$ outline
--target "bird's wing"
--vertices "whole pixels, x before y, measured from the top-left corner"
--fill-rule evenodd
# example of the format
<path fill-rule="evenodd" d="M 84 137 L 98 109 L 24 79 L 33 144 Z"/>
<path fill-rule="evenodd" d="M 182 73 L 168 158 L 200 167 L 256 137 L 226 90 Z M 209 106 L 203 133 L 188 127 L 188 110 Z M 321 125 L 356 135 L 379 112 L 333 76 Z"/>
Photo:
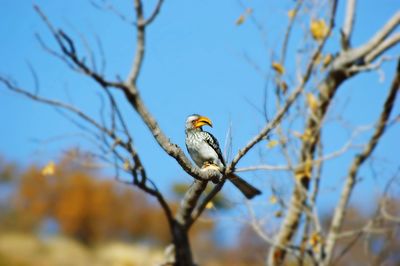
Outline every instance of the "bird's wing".
<path fill-rule="evenodd" d="M 218 141 L 211 133 L 204 131 L 202 131 L 203 135 L 204 135 L 204 139 L 208 145 L 210 145 L 217 154 L 218 156 L 218 158 L 225 167 L 225 162 L 219 145 Z"/>

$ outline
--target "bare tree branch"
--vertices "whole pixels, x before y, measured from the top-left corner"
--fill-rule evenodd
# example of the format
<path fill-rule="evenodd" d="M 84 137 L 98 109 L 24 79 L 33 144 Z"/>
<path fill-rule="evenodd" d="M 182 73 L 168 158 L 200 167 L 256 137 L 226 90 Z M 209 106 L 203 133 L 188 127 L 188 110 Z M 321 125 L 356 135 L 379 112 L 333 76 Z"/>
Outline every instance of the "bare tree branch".
<path fill-rule="evenodd" d="M 287 52 L 287 49 L 289 41 L 294 24 L 299 11 L 301 9 L 302 5 L 305 2 L 302 0 L 298 0 L 295 7 L 292 11 L 293 11 L 293 15 L 294 16 L 290 17 L 289 24 L 288 24 L 284 39 L 282 46 L 280 61 L 280 62 L 283 66 L 285 63 L 286 56 Z"/>
<path fill-rule="evenodd" d="M 397 216 L 390 214 L 386 207 L 386 199 L 383 199 L 381 203 L 380 209 L 381 211 L 382 216 L 387 220 L 392 221 L 390 222 L 400 223 L 400 216 Z"/>
<path fill-rule="evenodd" d="M 57 42 L 61 50 L 66 57 L 83 73 L 88 76 L 92 78 L 104 88 L 108 87 L 112 87 L 122 89 L 124 88 L 123 83 L 119 82 L 115 82 L 106 80 L 103 76 L 96 72 L 86 65 L 84 61 L 78 57 L 74 43 L 70 37 L 66 33 L 61 30 L 57 30 L 51 23 L 45 14 L 41 10 L 38 5 L 34 5 L 34 8 L 48 28 Z"/>
<path fill-rule="evenodd" d="M 134 58 L 133 67 L 132 65 L 131 71 L 128 77 L 127 82 L 128 84 L 136 86 L 138 76 L 142 65 L 145 52 L 145 26 L 143 14 L 143 8 L 141 0 L 135 0 L 134 2 L 137 21 L 136 28 L 137 30 L 136 35 L 137 33 L 136 40 L 136 50 Z"/>
<path fill-rule="evenodd" d="M 90 0 L 91 5 L 97 9 L 104 11 L 108 11 L 112 13 L 118 17 L 118 18 L 127 23 L 133 26 L 135 25 L 135 22 L 122 13 L 116 8 L 111 4 L 102 3 L 104 4 L 102 5 L 101 5 L 92 0 Z"/>
<path fill-rule="evenodd" d="M 223 180 L 217 184 L 206 196 L 202 201 L 201 203 L 197 204 L 198 205 L 194 208 L 191 216 L 187 223 L 188 223 L 188 226 L 191 226 L 197 219 L 202 213 L 205 209 L 208 203 L 212 201 L 212 200 L 222 188 L 225 182 L 225 180 Z"/>
<path fill-rule="evenodd" d="M 400 43 L 400 33 L 395 33 L 397 34 L 394 34 L 390 37 L 386 39 L 375 48 L 375 49 L 365 56 L 365 63 L 369 63 L 373 61 L 383 53 L 393 47 L 399 43 Z"/>
<path fill-rule="evenodd" d="M 400 223 L 400 216 L 391 215 L 387 209 L 387 205 L 389 188 L 393 185 L 393 183 L 398 177 L 398 173 L 397 173 L 389 180 L 385 187 L 382 200 L 380 201 L 379 210 L 384 219 L 391 221 L 391 222 Z M 398 171 L 399 173 L 400 169 L 400 167 Z"/>
<path fill-rule="evenodd" d="M 347 49 L 349 47 L 351 39 L 351 35 L 352 35 L 355 18 L 356 2 L 356 0 L 347 0 L 346 3 L 346 11 L 344 19 L 344 22 L 342 30 L 342 39 L 343 37 L 342 43 L 344 46 L 343 48 Z"/>
<path fill-rule="evenodd" d="M 153 118 L 141 99 L 136 86 L 136 82 L 142 63 L 144 55 L 145 26 L 143 22 L 143 7 L 141 1 L 137 0 L 135 2 L 135 8 L 138 20 L 137 27 L 137 40 L 136 53 L 131 72 L 126 83 L 106 81 L 100 74 L 93 71 L 82 61 L 77 57 L 75 46 L 71 38 L 62 31 L 60 30 L 57 31 L 37 5 L 35 9 L 49 28 L 63 53 L 80 69 L 87 75 L 91 77 L 101 85 L 105 89 L 112 87 L 118 88 L 123 90 L 128 100 L 141 117 L 150 130 L 157 141 L 160 145 L 170 156 L 174 157 L 187 173 L 198 179 L 207 180 L 215 176 L 204 176 L 208 173 L 203 172 L 197 167 L 192 165 L 190 161 L 176 144 L 172 144 L 168 138 L 162 133 L 155 119 Z"/>
<path fill-rule="evenodd" d="M 400 42 L 400 34 L 394 32 L 400 23 L 400 12 L 396 13 L 369 41 L 357 48 L 351 49 L 350 44 L 356 12 L 356 0 L 347 0 L 346 13 L 342 30 L 342 50 L 331 60 L 327 69 L 321 68 L 320 60 L 324 47 L 333 30 L 338 0 L 330 0 L 329 24 L 323 38 L 314 38 L 312 45 L 305 47 L 306 63 L 301 62 L 301 70 L 297 72 L 298 83 L 284 95 L 277 93 L 278 101 L 275 116 L 268 122 L 264 103 L 265 125 L 244 147 L 239 150 L 222 175 L 217 171 L 210 171 L 193 165 L 179 146 L 171 141 L 162 130 L 141 97 L 138 82 L 143 66 L 146 49 L 146 28 L 156 19 L 162 7 L 163 0 L 154 1 L 155 5 L 149 17 L 145 18 L 143 0 L 134 0 L 134 10 L 137 22 L 132 22 L 136 34 L 134 58 L 128 76 L 122 81 L 118 76 L 115 82 L 109 79 L 97 67 L 93 52 L 85 38 L 80 34 L 80 41 L 84 46 L 83 52 L 77 50 L 80 46 L 64 31 L 55 27 L 39 7 L 35 6 L 36 11 L 51 33 L 58 47 L 57 51 L 50 49 L 38 35 L 37 38 L 43 49 L 64 62 L 73 70 L 83 74 L 96 82 L 107 95 L 108 101 L 101 106 L 103 111 L 106 103 L 111 109 L 111 115 L 106 117 L 102 111 L 103 120 L 97 121 L 73 105 L 45 98 L 19 88 L 9 79 L 0 76 L 0 80 L 8 89 L 37 101 L 69 111 L 99 131 L 100 155 L 110 163 L 109 157 L 113 156 L 118 181 L 134 185 L 157 199 L 164 211 L 170 226 L 175 257 L 172 263 L 179 266 L 193 265 L 188 233 L 189 229 L 205 210 L 207 205 L 223 187 L 227 176 L 233 172 L 263 170 L 289 171 L 294 174 L 295 185 L 290 202 L 280 202 L 287 212 L 279 232 L 274 239 L 267 235 L 252 213 L 252 228 L 266 241 L 271 244 L 268 261 L 268 265 L 278 265 L 284 262 L 286 253 L 290 252 L 302 263 L 329 263 L 332 259 L 335 240 L 341 237 L 358 235 L 351 231 L 339 233 L 350 194 L 359 168 L 372 152 L 389 122 L 389 116 L 395 96 L 389 95 L 382 114 L 376 130 L 370 142 L 354 160 L 344 192 L 347 199 L 341 199 L 338 206 L 341 213 L 335 213 L 334 219 L 339 219 L 338 225 L 332 226 L 328 236 L 332 239 L 326 246 L 323 240 L 313 245 L 309 244 L 310 233 L 317 233 L 322 236 L 322 231 L 316 205 L 323 161 L 339 156 L 352 147 L 352 138 L 340 149 L 324 156 L 322 152 L 321 131 L 327 113 L 337 90 L 342 83 L 359 72 L 375 69 L 387 60 L 381 54 Z M 136 150 L 127 123 L 118 105 L 112 88 L 116 88 L 124 94 L 128 102 L 145 124 L 160 147 L 180 165 L 182 169 L 196 179 L 183 198 L 177 212 L 173 213 L 168 203 L 153 181 L 148 177 L 141 159 Z M 279 135 L 287 165 L 265 165 L 236 168 L 240 160 L 275 129 Z M 298 141 L 289 142 L 288 149 L 284 143 L 285 135 L 293 127 L 290 122 L 286 133 L 278 124 L 286 117 L 289 121 L 302 119 L 305 123 L 304 136 Z M 287 52 L 289 40 L 296 16 L 305 1 L 296 2 L 283 42 L 280 59 L 283 66 Z M 315 110 L 309 110 L 298 102 L 300 94 L 307 96 L 306 90 L 312 86 L 312 92 L 319 90 Z M 303 215 L 307 216 L 300 245 L 296 245 L 296 234 L 299 230 Z M 107 9 L 126 21 L 130 20 L 111 5 L 97 8 Z M 208 180 L 220 179 L 208 195 L 204 193 Z M 119 173 L 122 169 L 133 177 L 131 182 L 124 182 L 119 179 Z M 398 218 L 388 214 L 383 207 L 380 214 L 393 222 Z M 290 76 L 285 76 L 281 73 L 278 79 L 291 80 Z M 293 116 L 288 112 L 293 108 L 298 112 Z M 261 25 L 252 17 L 257 26 L 262 29 Z M 89 54 L 89 65 L 84 59 Z M 303 137 L 309 132 L 309 138 Z M 310 168 L 308 173 L 303 169 Z M 320 5 L 326 9 L 325 3 Z M 296 156 L 299 160 L 291 160 Z M 324 257 L 323 250 L 328 256 Z M 396 79 L 400 79 L 397 72 Z"/>
<path fill-rule="evenodd" d="M 114 140 L 114 145 L 119 145 L 126 149 L 132 157 L 135 163 L 132 172 L 135 177 L 138 177 L 136 172 L 138 171 L 141 176 L 141 181 L 137 178 L 135 178 L 133 183 L 143 190 L 152 195 L 155 196 L 160 203 L 168 218 L 172 219 L 172 214 L 170 209 L 167 203 L 152 181 L 148 179 L 146 173 L 138 155 L 135 150 L 132 146 L 130 141 L 128 142 L 123 142 L 121 138 L 117 136 L 115 131 L 109 129 L 99 123 L 93 118 L 87 115 L 86 113 L 74 106 L 58 101 L 41 97 L 35 94 L 29 92 L 16 86 L 9 80 L 5 78 L 0 76 L 0 82 L 4 84 L 7 88 L 14 92 L 25 96 L 35 101 L 43 103 L 57 108 L 61 108 L 75 114 L 82 119 L 99 130 L 99 132 L 103 132 L 109 137 Z M 153 189 L 149 188 L 146 184 L 146 180 L 149 180 L 152 184 L 154 188 Z M 121 160 L 123 158 L 116 153 Z M 113 152 L 115 153 L 115 149 Z"/>
<path fill-rule="evenodd" d="M 362 152 L 355 157 L 348 173 L 339 202 L 335 210 L 328 236 L 327 237 L 325 249 L 325 258 L 324 262 L 327 266 L 332 259 L 335 242 L 336 237 L 340 230 L 346 211 L 349 199 L 354 187 L 358 171 L 365 160 L 370 156 L 384 132 L 396 98 L 396 96 L 400 87 L 400 60 L 399 60 L 395 76 L 390 89 L 381 114 L 378 121 L 374 133 Z"/>
<path fill-rule="evenodd" d="M 187 227 L 189 226 L 189 222 L 191 219 L 191 217 L 193 210 L 197 204 L 198 201 L 200 197 L 205 189 L 207 185 L 207 181 L 203 181 L 195 180 L 188 190 L 185 194 L 184 198 L 181 200 L 181 204 L 180 209 L 178 212 L 176 216 L 176 220 L 183 225 Z"/>
<path fill-rule="evenodd" d="M 340 66 L 344 66 L 358 60 L 358 59 L 362 58 L 375 49 L 393 32 L 400 23 L 400 10 L 371 38 L 371 39 L 363 45 L 357 48 L 351 49 L 346 51 L 341 54 L 340 59 L 335 62 L 336 67 Z"/>
<path fill-rule="evenodd" d="M 154 8 L 153 12 L 149 17 L 148 19 L 147 19 L 143 22 L 145 26 L 146 26 L 152 23 L 159 13 L 164 0 L 158 0 L 158 1 L 155 8 Z"/>
<path fill-rule="evenodd" d="M 312 160 L 316 145 L 319 139 L 319 129 L 328 107 L 337 87 L 343 80 L 343 76 L 336 70 L 331 70 L 331 71 L 319 87 L 319 106 L 318 111 L 310 116 L 307 120 L 306 130 L 309 130 L 311 139 L 304 141 L 301 150 L 300 159 L 303 164 Z M 278 246 L 285 246 L 292 238 L 299 224 L 304 205 L 307 198 L 306 193 L 308 189 L 310 176 L 294 177 L 301 182 L 296 182 L 296 185 L 292 195 L 289 209 L 283 222 L 280 230 L 275 240 Z M 322 49 L 325 42 L 333 29 L 337 6 L 337 0 L 333 0 L 330 12 L 330 17 L 329 21 L 328 32 L 324 39 L 321 41 L 317 50 L 318 54 L 315 53 L 309 64 L 313 64 Z M 283 262 L 286 255 L 285 250 L 275 247 L 269 249 L 268 262 L 269 265 L 281 265 Z M 310 174 L 312 171 L 312 165 L 310 170 Z M 302 169 L 300 166 L 298 169 Z"/>
<path fill-rule="evenodd" d="M 279 110 L 275 116 L 254 138 L 250 140 L 246 146 L 239 150 L 237 154 L 227 168 L 227 173 L 234 171 L 236 165 L 243 156 L 249 151 L 258 143 L 266 137 L 276 126 L 287 112 L 293 103 L 301 93 L 312 74 L 317 58 L 322 50 L 325 44 L 328 37 L 332 31 L 334 24 L 334 15 L 336 12 L 336 8 L 337 0 L 335 0 L 333 6 L 328 31 L 325 37 L 320 43 L 312 55 L 308 64 L 305 72 L 301 79 L 300 83 L 296 89 L 289 95 L 283 107 Z"/>
<path fill-rule="evenodd" d="M 28 91 L 22 89 L 11 83 L 11 81 L 1 76 L 0 77 L 0 82 L 4 84 L 8 89 L 12 91 L 25 96 L 33 100 L 49 105 L 59 108 L 62 108 L 75 114 L 80 117 L 87 122 L 95 127 L 99 130 L 107 133 L 111 137 L 115 137 L 114 133 L 108 129 L 99 124 L 96 120 L 90 117 L 84 112 L 78 109 L 77 107 L 58 101 L 41 97 Z"/>

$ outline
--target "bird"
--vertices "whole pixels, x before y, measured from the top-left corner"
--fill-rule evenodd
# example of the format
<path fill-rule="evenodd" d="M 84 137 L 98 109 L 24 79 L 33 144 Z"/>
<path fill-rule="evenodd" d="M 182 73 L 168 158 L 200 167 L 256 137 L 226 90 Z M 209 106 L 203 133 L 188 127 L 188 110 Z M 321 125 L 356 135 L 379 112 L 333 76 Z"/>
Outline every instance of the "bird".
<path fill-rule="evenodd" d="M 204 131 L 202 127 L 206 125 L 212 127 L 212 123 L 209 118 L 198 114 L 194 114 L 187 117 L 185 127 L 186 138 L 185 141 L 186 147 L 192 159 L 198 167 L 202 168 L 210 166 L 217 167 L 221 174 L 224 174 L 226 166 L 218 141 L 211 133 Z M 262 192 L 234 173 L 228 173 L 227 179 L 233 183 L 242 193 L 247 199 L 251 199 Z"/>

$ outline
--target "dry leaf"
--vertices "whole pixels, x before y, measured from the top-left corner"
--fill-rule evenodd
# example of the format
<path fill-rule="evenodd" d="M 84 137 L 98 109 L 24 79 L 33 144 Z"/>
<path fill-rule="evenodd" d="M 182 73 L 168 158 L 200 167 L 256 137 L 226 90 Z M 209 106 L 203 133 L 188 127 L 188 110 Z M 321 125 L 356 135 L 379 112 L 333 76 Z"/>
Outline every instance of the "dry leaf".
<path fill-rule="evenodd" d="M 272 204 L 276 204 L 277 202 L 278 201 L 276 196 L 274 195 L 273 195 L 269 198 L 269 202 Z"/>
<path fill-rule="evenodd" d="M 307 93 L 306 97 L 306 101 L 309 107 L 313 113 L 317 113 L 316 112 L 318 109 L 319 104 L 318 101 L 315 96 L 311 93 Z"/>
<path fill-rule="evenodd" d="M 287 14 L 290 19 L 293 19 L 294 15 L 295 17 L 296 11 L 292 9 L 293 10 L 289 10 Z"/>
<path fill-rule="evenodd" d="M 272 148 L 279 144 L 280 143 L 276 140 L 272 140 L 267 143 L 267 148 L 271 149 Z"/>
<path fill-rule="evenodd" d="M 312 161 L 309 157 L 304 164 L 304 177 L 308 178 L 309 179 L 311 178 L 312 174 Z"/>
<path fill-rule="evenodd" d="M 302 140 L 306 142 L 312 142 L 314 139 L 314 137 L 312 132 L 308 127 L 305 132 L 304 132 L 302 136 Z"/>
<path fill-rule="evenodd" d="M 123 169 L 127 171 L 129 171 L 131 168 L 130 161 L 127 159 L 125 159 L 123 165 Z"/>
<path fill-rule="evenodd" d="M 303 134 L 297 131 L 293 131 L 292 134 L 296 137 L 302 140 L 303 141 L 308 142 L 312 142 L 310 141 L 314 140 L 313 134 L 311 130 L 310 129 L 306 129 L 306 130 Z"/>
<path fill-rule="evenodd" d="M 279 84 L 279 88 L 281 89 L 283 94 L 286 94 L 288 87 L 287 83 L 285 81 L 281 81 Z"/>
<path fill-rule="evenodd" d="M 311 245 L 315 252 L 316 250 L 317 252 L 319 244 L 322 242 L 322 238 L 320 234 L 316 232 L 313 232 L 309 240 L 310 245 Z"/>
<path fill-rule="evenodd" d="M 206 204 L 206 209 L 212 209 L 214 206 L 213 201 L 212 203 L 211 201 Z"/>
<path fill-rule="evenodd" d="M 303 164 L 303 165 L 298 168 L 295 172 L 295 176 L 296 180 L 301 181 L 305 179 L 311 179 L 312 173 L 312 161 L 311 159 L 307 159 Z"/>
<path fill-rule="evenodd" d="M 328 28 L 324 20 L 322 19 L 318 20 L 312 20 L 311 22 L 310 29 L 312 36 L 315 40 L 319 41 L 325 38 L 328 33 Z"/>
<path fill-rule="evenodd" d="M 56 166 L 54 162 L 52 161 L 50 161 L 44 168 L 43 166 L 42 172 L 41 170 L 42 175 L 48 176 L 50 175 L 54 175 Z"/>
<path fill-rule="evenodd" d="M 242 15 L 241 14 L 237 20 L 236 20 L 235 24 L 238 26 L 244 23 L 244 22 L 246 18 L 243 14 Z"/>
<path fill-rule="evenodd" d="M 251 14 L 253 11 L 253 9 L 251 8 L 247 8 L 244 13 L 239 16 L 235 23 L 238 26 L 244 23 L 247 18 L 247 16 Z"/>
<path fill-rule="evenodd" d="M 328 54 L 324 57 L 323 62 L 323 68 L 327 68 L 331 62 L 333 58 L 334 57 L 330 54 Z"/>
<path fill-rule="evenodd" d="M 295 179 L 299 182 L 304 179 L 304 172 L 303 168 L 299 168 L 301 169 L 297 169 L 295 172 Z"/>
<path fill-rule="evenodd" d="M 273 62 L 272 64 L 272 68 L 278 73 L 281 75 L 284 74 L 285 70 L 283 66 L 281 64 L 277 62 Z"/>

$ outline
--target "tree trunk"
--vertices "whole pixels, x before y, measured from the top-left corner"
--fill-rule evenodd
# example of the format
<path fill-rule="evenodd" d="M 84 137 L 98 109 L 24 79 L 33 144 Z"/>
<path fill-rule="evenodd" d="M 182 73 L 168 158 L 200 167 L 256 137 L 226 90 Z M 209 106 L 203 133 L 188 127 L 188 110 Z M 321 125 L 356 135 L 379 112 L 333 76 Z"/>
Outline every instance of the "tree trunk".
<path fill-rule="evenodd" d="M 172 226 L 173 243 L 174 245 L 175 259 L 173 265 L 176 266 L 190 266 L 194 265 L 191 250 L 188 234 L 188 228 L 185 226 L 176 221 L 174 221 L 171 226 Z"/>

